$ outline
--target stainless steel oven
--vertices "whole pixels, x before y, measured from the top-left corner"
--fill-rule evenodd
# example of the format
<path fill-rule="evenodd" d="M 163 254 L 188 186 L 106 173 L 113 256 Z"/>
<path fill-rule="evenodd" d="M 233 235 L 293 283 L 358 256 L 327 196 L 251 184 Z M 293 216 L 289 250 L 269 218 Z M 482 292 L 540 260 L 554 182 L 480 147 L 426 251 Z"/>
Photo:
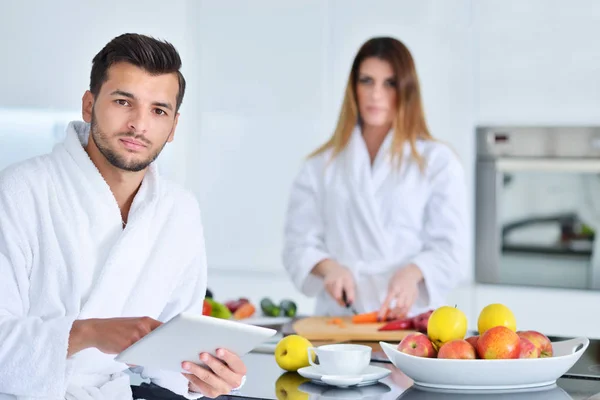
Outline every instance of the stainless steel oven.
<path fill-rule="evenodd" d="M 600 127 L 488 127 L 476 129 L 477 155 L 475 177 L 476 191 L 475 240 L 475 274 L 477 282 L 487 283 L 585 289 L 600 289 L 600 156 Z"/>

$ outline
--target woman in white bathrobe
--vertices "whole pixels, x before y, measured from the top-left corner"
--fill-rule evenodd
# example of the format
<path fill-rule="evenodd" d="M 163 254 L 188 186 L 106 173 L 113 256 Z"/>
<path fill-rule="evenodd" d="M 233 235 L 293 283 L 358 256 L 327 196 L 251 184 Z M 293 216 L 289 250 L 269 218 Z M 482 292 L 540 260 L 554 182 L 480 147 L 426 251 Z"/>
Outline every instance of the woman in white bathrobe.
<path fill-rule="evenodd" d="M 293 184 L 286 218 L 283 257 L 285 267 L 295 284 L 307 296 L 317 296 L 317 315 L 342 315 L 351 313 L 345 304 L 352 304 L 358 312 L 379 311 L 379 317 L 411 316 L 444 304 L 447 295 L 464 276 L 469 257 L 467 196 L 463 168 L 453 149 L 433 138 L 425 120 L 416 68 L 411 54 L 404 44 L 393 38 L 382 37 L 369 40 L 360 48 L 353 62 L 338 123 L 333 136 L 307 159 Z"/>

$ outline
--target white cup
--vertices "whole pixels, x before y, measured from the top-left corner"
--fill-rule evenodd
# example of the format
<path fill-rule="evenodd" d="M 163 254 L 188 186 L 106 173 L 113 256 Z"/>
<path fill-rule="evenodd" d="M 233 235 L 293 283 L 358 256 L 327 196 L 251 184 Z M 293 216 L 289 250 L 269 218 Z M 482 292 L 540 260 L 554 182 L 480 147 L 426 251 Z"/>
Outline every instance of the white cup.
<path fill-rule="evenodd" d="M 332 375 L 354 375 L 359 374 L 364 371 L 366 367 L 370 364 L 372 350 L 370 346 L 350 344 L 334 344 L 308 348 L 308 358 L 311 365 L 319 368 L 323 374 Z M 318 357 L 318 364 L 313 361 L 311 352 L 314 352 Z"/>

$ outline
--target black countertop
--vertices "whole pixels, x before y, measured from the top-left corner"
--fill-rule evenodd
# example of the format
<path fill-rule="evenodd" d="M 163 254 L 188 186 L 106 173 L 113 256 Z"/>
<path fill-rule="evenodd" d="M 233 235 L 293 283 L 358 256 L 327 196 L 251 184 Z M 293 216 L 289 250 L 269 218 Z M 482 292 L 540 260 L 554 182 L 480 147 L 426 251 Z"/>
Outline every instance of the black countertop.
<path fill-rule="evenodd" d="M 323 399 L 363 399 L 440 400 L 457 400 L 461 399 L 472 400 L 481 399 L 504 400 L 565 400 L 600 399 L 600 376 L 577 377 L 568 374 L 558 379 L 556 384 L 540 388 L 503 392 L 466 392 L 438 391 L 423 389 L 414 386 L 412 380 L 388 362 L 374 361 L 370 364 L 389 369 L 392 373 L 375 385 L 344 389 L 314 384 L 296 373 L 282 371 L 277 364 L 273 354 L 266 353 L 250 353 L 243 358 L 248 368 L 246 384 L 235 394 L 219 397 L 218 400 L 249 399 L 306 400 Z M 157 399 L 182 399 L 171 395 L 159 396 L 155 395 L 156 391 L 143 391 L 151 388 L 143 386 L 134 391 L 134 398 L 150 400 Z M 600 346 L 600 342 L 596 342 L 587 350 L 595 352 Z M 595 353 L 592 358 L 582 356 L 582 362 L 587 363 L 595 358 Z M 582 371 L 582 365 L 575 365 L 571 371 Z"/>
<path fill-rule="evenodd" d="M 234 396 L 222 396 L 221 399 L 234 398 L 259 399 L 377 399 L 397 399 L 408 400 L 425 399 L 429 400 L 444 399 L 449 400 L 468 399 L 505 399 L 524 400 L 543 399 L 547 400 L 570 399 L 587 399 L 597 393 L 600 399 L 600 378 L 581 379 L 564 377 L 558 380 L 556 385 L 539 389 L 515 391 L 508 393 L 453 393 L 449 391 L 432 392 L 414 387 L 411 379 L 404 374 L 390 363 L 378 362 L 372 362 L 372 364 L 392 370 L 390 375 L 375 385 L 358 388 L 351 388 L 343 389 L 310 383 L 296 373 L 287 373 L 278 367 L 272 354 L 258 354 L 254 353 L 247 355 L 244 359 L 248 367 L 247 384 Z"/>

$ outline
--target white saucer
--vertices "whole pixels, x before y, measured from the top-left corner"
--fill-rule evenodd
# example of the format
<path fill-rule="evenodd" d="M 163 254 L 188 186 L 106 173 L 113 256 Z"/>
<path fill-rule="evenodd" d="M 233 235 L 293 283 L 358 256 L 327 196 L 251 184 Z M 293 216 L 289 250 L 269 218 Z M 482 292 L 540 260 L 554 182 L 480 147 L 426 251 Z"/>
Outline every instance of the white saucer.
<path fill-rule="evenodd" d="M 376 366 L 368 365 L 362 373 L 345 377 L 338 374 L 325 374 L 321 371 L 319 367 L 311 366 L 298 369 L 298 374 L 318 384 L 334 386 L 345 388 L 346 387 L 357 387 L 371 385 L 386 377 L 391 374 L 391 370 Z M 320 379 L 325 375 L 330 379 L 325 378 L 327 383 Z"/>
<path fill-rule="evenodd" d="M 390 387 L 383 383 L 376 383 L 372 385 L 359 387 L 343 388 L 334 387 L 321 384 L 317 384 L 312 382 L 304 382 L 297 388 L 302 392 L 312 395 L 310 398 L 317 398 L 321 400 L 355 400 L 369 398 L 378 398 L 391 391 Z"/>

